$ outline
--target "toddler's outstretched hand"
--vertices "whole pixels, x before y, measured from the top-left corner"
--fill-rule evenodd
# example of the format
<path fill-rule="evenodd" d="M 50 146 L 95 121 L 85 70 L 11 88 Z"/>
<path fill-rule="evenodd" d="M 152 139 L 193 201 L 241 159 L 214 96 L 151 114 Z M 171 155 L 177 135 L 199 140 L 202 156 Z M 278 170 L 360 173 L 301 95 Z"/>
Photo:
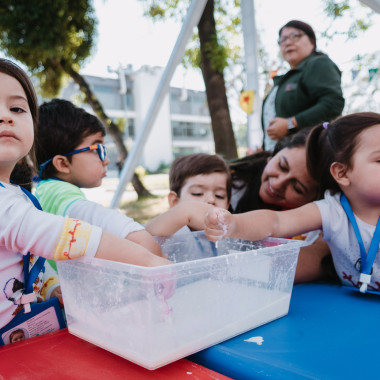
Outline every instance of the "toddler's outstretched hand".
<path fill-rule="evenodd" d="M 233 215 L 225 209 L 219 208 L 214 207 L 207 212 L 205 219 L 205 233 L 208 239 L 212 241 L 217 241 L 230 236 L 234 227 L 234 222 Z"/>

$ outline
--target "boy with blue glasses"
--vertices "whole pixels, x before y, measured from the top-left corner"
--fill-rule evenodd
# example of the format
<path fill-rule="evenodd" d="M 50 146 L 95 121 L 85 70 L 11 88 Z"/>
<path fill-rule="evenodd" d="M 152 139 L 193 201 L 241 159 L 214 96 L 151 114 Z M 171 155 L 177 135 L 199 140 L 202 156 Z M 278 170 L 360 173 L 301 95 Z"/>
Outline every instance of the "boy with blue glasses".
<path fill-rule="evenodd" d="M 103 179 L 106 175 L 109 162 L 104 144 L 105 128 L 98 119 L 81 108 L 74 106 L 71 102 L 60 99 L 53 99 L 52 101 L 42 104 L 39 108 L 39 117 L 36 155 L 39 166 L 39 181 L 36 187 L 36 195 L 39 200 L 44 211 L 73 218 L 77 218 L 98 226 L 120 237 L 125 238 L 141 245 L 157 255 L 162 255 L 160 247 L 149 233 L 139 224 L 117 210 L 108 209 L 99 204 L 87 200 L 80 188 L 91 188 L 100 186 Z"/>
<path fill-rule="evenodd" d="M 96 150 L 98 153 L 99 158 L 102 162 L 105 161 L 107 154 L 106 147 L 102 144 L 95 144 L 84 148 L 78 149 L 77 149 L 71 152 L 63 154 L 62 155 L 67 157 L 75 154 L 87 151 L 91 151 Z M 53 161 L 54 157 L 53 157 L 41 164 L 39 168 L 39 178 L 41 178 L 43 172 L 48 164 Z"/>

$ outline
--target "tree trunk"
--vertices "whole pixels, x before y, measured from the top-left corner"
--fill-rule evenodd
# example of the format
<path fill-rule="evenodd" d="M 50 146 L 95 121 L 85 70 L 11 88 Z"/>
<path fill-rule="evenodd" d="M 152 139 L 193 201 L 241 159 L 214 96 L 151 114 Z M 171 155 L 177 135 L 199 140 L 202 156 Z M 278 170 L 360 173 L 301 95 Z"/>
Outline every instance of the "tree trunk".
<path fill-rule="evenodd" d="M 79 85 L 80 89 L 85 95 L 85 101 L 91 106 L 93 110 L 110 134 L 122 159 L 123 164 L 128 154 L 128 152 L 124 144 L 121 132 L 114 122 L 107 116 L 102 106 L 84 78 L 80 74 L 70 67 L 66 67 L 63 63 L 60 63 L 60 67 Z M 132 184 L 139 198 L 143 196 L 148 196 L 152 195 L 143 185 L 136 173 L 134 173 L 132 180 Z"/>
<path fill-rule="evenodd" d="M 214 0 L 208 0 L 198 26 L 198 30 L 200 42 L 201 64 L 202 75 L 204 79 L 208 104 L 210 113 L 216 153 L 221 155 L 226 159 L 232 159 L 237 157 L 237 149 L 230 116 L 223 73 L 214 70 L 211 63 L 212 58 L 207 50 L 207 45 L 216 42 L 217 38 L 214 15 Z"/>

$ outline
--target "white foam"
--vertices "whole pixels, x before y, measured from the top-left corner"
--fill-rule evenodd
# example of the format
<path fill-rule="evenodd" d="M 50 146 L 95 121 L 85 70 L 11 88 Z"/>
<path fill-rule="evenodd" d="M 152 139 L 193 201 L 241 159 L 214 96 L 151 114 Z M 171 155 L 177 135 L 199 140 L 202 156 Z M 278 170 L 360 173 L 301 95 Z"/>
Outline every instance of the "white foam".
<path fill-rule="evenodd" d="M 167 301 L 172 311 L 169 318 L 163 314 L 160 305 L 149 300 L 136 301 L 120 308 L 99 314 L 93 314 L 81 309 L 70 310 L 70 318 L 73 322 L 68 324 L 70 332 L 101 347 L 149 369 L 154 369 L 186 356 L 244 332 L 287 314 L 290 300 L 290 294 L 267 290 L 232 282 L 225 283 L 211 280 L 201 280 L 177 289 L 174 296 Z M 225 299 L 230 299 L 229 308 L 225 309 Z"/>

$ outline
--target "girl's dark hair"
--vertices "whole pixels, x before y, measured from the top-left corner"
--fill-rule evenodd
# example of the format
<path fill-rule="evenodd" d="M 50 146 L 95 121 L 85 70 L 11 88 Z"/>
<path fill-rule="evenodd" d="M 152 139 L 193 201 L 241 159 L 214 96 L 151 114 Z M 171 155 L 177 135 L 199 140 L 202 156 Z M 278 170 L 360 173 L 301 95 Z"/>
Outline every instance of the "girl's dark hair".
<path fill-rule="evenodd" d="M 20 84 L 25 92 L 27 99 L 33 122 L 34 132 L 34 141 L 36 141 L 37 133 L 38 111 L 38 103 L 37 98 L 32 82 L 28 76 L 18 65 L 7 59 L 0 58 L 0 72 L 10 76 L 16 79 Z M 35 145 L 34 143 L 29 153 L 29 156 L 34 164 L 35 160 Z"/>
<path fill-rule="evenodd" d="M 28 159 L 28 157 L 25 157 L 17 163 L 14 168 L 11 174 L 10 179 L 12 182 L 21 186 L 31 192 L 32 190 L 33 176 L 36 174 L 34 170 L 33 166 Z"/>
<path fill-rule="evenodd" d="M 233 162 L 231 162 L 230 167 L 232 183 L 232 189 L 240 190 L 244 188 L 246 189 L 238 202 L 235 208 L 236 209 L 230 210 L 235 213 L 241 213 L 253 210 L 259 209 L 261 201 L 258 195 L 261 184 L 261 177 L 264 169 L 268 161 L 272 156 L 272 152 L 266 151 L 254 154 Z"/>
<path fill-rule="evenodd" d="M 314 51 L 313 49 L 314 54 L 319 55 L 325 55 L 325 54 L 319 51 L 317 51 L 317 46 L 316 37 L 313 28 L 308 24 L 302 21 L 298 20 L 291 20 L 281 27 L 279 31 L 279 37 L 281 37 L 281 33 L 284 28 L 286 27 L 290 27 L 303 31 L 309 38 L 311 42 L 314 46 Z"/>
<path fill-rule="evenodd" d="M 380 114 L 369 112 L 356 113 L 342 117 L 329 123 L 323 123 L 313 128 L 309 136 L 307 144 L 307 167 L 310 174 L 320 185 L 322 195 L 327 189 L 334 193 L 341 191 L 337 183 L 332 176 L 330 172 L 331 163 L 338 162 L 346 165 L 347 169 L 352 169 L 352 158 L 356 150 L 358 143 L 358 136 L 366 129 L 380 123 Z"/>
<path fill-rule="evenodd" d="M 61 99 L 54 99 L 49 102 L 43 103 L 39 109 L 38 136 L 36 147 L 36 154 L 38 166 L 57 155 L 69 153 L 77 148 L 86 137 L 99 132 L 104 136 L 106 133 L 105 128 L 98 118 L 81 108 L 77 107 L 69 101 Z M 50 178 L 57 174 L 54 167 L 50 162 L 47 166 L 42 175 L 43 179 Z M 71 155 L 67 158 L 71 160 Z"/>
<path fill-rule="evenodd" d="M 291 135 L 288 135 L 278 141 L 273 151 L 274 152 L 263 151 L 234 161 L 230 163 L 231 176 L 232 180 L 232 188 L 237 190 L 246 189 L 233 211 L 235 213 L 241 213 L 262 208 L 261 201 L 259 197 L 259 192 L 261 184 L 261 178 L 265 167 L 270 158 L 271 158 L 284 148 L 293 149 L 291 148 L 303 147 L 306 145 L 307 137 L 312 128 L 304 128 Z"/>

